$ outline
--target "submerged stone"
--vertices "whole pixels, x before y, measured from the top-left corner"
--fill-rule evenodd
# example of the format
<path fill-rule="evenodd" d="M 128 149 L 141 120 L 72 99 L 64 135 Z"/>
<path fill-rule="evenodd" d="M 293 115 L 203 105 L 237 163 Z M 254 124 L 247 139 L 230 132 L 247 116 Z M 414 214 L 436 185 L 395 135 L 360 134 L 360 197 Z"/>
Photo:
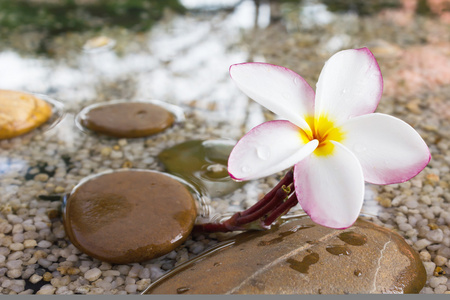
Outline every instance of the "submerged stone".
<path fill-rule="evenodd" d="M 396 233 L 366 221 L 358 220 L 352 227 L 342 231 L 324 227 L 314 224 L 309 217 L 289 219 L 267 231 L 257 231 L 243 233 L 198 257 L 178 267 L 150 285 L 143 293 L 148 294 L 176 294 L 183 287 L 183 294 L 330 294 L 363 293 L 419 293 L 427 279 L 424 267 L 417 253 Z"/>
<path fill-rule="evenodd" d="M 6 139 L 15 137 L 26 133 L 38 127 L 48 121 L 52 114 L 52 106 L 45 101 L 30 94 L 17 91 L 4 90 L 0 90 L 0 139 Z"/>
<path fill-rule="evenodd" d="M 83 111 L 79 121 L 82 126 L 92 131 L 114 137 L 123 138 L 135 138 L 144 137 L 161 132 L 171 126 L 175 119 L 173 114 L 161 106 L 150 103 L 142 102 L 115 102 L 94 106 L 86 111 Z"/>
<path fill-rule="evenodd" d="M 164 150 L 159 154 L 159 158 L 168 172 L 181 177 L 191 183 L 199 190 L 207 193 L 212 197 L 219 197 L 230 193 L 242 186 L 245 183 L 233 181 L 230 177 L 227 170 L 227 163 L 228 157 L 235 143 L 228 140 L 194 140 L 185 142 Z"/>
<path fill-rule="evenodd" d="M 64 226 L 67 234 L 72 243 L 81 251 L 100 260 L 114 263 L 123 264 L 145 261 L 168 253 L 173 250 L 186 240 L 192 229 L 196 218 L 196 208 L 195 201 L 189 190 L 181 183 L 167 175 L 155 172 L 132 170 L 103 174 L 86 181 L 75 188 L 66 200 L 64 212 Z"/>

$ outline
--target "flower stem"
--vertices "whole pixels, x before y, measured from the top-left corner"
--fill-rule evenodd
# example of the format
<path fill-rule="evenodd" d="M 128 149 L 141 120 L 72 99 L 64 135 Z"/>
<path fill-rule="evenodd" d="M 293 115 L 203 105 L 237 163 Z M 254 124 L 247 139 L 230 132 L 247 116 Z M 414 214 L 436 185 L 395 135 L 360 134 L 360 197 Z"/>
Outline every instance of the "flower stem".
<path fill-rule="evenodd" d="M 262 228 L 267 228 L 278 218 L 298 203 L 293 186 L 293 173 L 291 169 L 276 186 L 259 201 L 251 207 L 244 211 L 236 213 L 230 218 L 221 223 L 205 223 L 195 225 L 194 231 L 213 232 L 219 232 L 240 231 L 248 229 L 254 223 L 259 220 L 261 221 L 259 226 Z"/>

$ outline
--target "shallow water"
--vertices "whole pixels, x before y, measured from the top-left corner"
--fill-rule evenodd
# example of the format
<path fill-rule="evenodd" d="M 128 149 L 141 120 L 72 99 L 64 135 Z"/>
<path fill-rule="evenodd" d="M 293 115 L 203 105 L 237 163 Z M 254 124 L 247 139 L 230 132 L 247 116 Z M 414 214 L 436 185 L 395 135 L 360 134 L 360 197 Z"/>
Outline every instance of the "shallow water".
<path fill-rule="evenodd" d="M 58 31 L 43 21 L 49 15 L 35 14 L 27 27 L 16 25 L 0 26 L 0 88 L 44 94 L 64 105 L 64 114 L 58 112 L 54 127 L 46 126 L 21 137 L 0 141 L 0 218 L 6 226 L 2 233 L 11 240 L 20 240 L 20 234 L 38 242 L 45 240 L 52 243 L 51 248 L 41 248 L 48 252 L 72 251 L 77 258 L 72 265 L 79 269 L 82 260 L 91 260 L 69 247 L 60 221 L 49 218 L 49 213 L 59 210 L 58 202 L 41 201 L 37 196 L 67 193 L 84 177 L 104 171 L 126 167 L 164 171 L 158 156 L 163 150 L 190 140 L 220 139 L 237 140 L 252 127 L 276 117 L 241 93 L 229 78 L 228 69 L 231 64 L 249 61 L 260 61 L 285 66 L 299 73 L 314 88 L 323 63 L 337 50 L 367 46 L 378 59 L 384 78 L 384 94 L 377 111 L 390 114 L 402 119 L 418 130 L 430 148 L 433 159 L 425 170 L 409 182 L 381 187 L 367 184 L 362 215 L 384 226 L 395 229 L 418 251 L 430 270 L 439 264 L 449 275 L 450 243 L 450 176 L 450 104 L 448 100 L 450 81 L 450 14 L 447 1 L 377 1 L 372 5 L 365 1 L 232 1 L 183 0 L 184 12 L 163 9 L 159 15 L 146 16 L 144 11 L 134 25 L 110 24 L 107 18 L 97 17 L 89 20 L 101 26 L 75 29 L 69 26 Z M 74 123 L 75 116 L 85 107 L 95 103 L 121 99 L 132 100 L 158 100 L 181 107 L 185 114 L 185 121 L 153 137 L 137 139 L 113 139 L 87 134 L 79 130 Z M 211 217 L 220 218 L 249 206 L 276 184 L 282 173 L 258 181 L 250 182 L 228 195 L 208 198 L 203 205 L 211 209 Z M 164 273 L 176 264 L 197 255 L 194 244 L 206 248 L 217 242 L 218 237 L 195 236 L 183 248 L 167 257 L 141 265 L 144 270 L 156 265 Z M 82 48 L 91 38 L 107 36 L 113 45 L 91 51 Z M 448 279 L 447 283 L 427 285 L 422 293 L 442 293 L 450 289 Z M 56 269 L 67 257 L 57 255 L 56 265 L 49 264 L 48 270 L 56 279 L 65 275 Z M 123 283 L 115 288 L 116 292 L 139 293 Z M 10 251 L 6 257 L 18 251 L 34 255 L 39 247 Z M 8 276 L 4 271 L 0 280 L 24 280 L 29 278 Z M 21 232 L 11 228 L 18 223 L 25 223 Z M 23 16 L 12 7 L 11 16 Z M 100 262 L 91 262 L 90 268 L 100 267 Z M 114 289 L 102 288 L 102 293 L 113 293 Z M 37 7 L 51 1 L 35 1 Z M 74 1 L 84 10 L 82 1 Z M 7 293 L 11 290 L 5 287 L 1 293 Z"/>

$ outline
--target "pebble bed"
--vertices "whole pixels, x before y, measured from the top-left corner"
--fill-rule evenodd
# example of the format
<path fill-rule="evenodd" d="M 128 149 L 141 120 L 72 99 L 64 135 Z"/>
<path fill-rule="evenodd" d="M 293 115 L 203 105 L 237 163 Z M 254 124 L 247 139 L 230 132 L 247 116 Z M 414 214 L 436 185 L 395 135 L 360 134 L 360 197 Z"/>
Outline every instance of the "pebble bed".
<path fill-rule="evenodd" d="M 69 193 L 81 179 L 94 173 L 123 168 L 134 168 L 164 171 L 156 156 L 164 149 L 188 140 L 226 138 L 237 139 L 253 125 L 251 120 L 274 117 L 246 100 L 229 81 L 226 71 L 207 83 L 229 92 L 210 95 L 207 89 L 185 99 L 172 91 L 184 84 L 175 82 L 162 93 L 140 88 L 131 74 L 121 75 L 112 79 L 100 72 L 96 74 L 103 79 L 82 90 L 74 87 L 58 89 L 52 93 L 46 84 L 34 88 L 64 102 L 67 115 L 57 126 L 47 131 L 38 129 L 24 136 L 0 142 L 0 294 L 138 294 L 160 276 L 219 242 L 223 236 L 216 234 L 193 234 L 182 246 L 162 257 L 138 264 L 114 265 L 96 260 L 82 253 L 72 245 L 66 237 L 61 218 L 61 201 L 40 200 L 38 196 Z M 402 79 L 408 82 L 415 73 L 424 74 L 431 71 L 417 58 L 416 68 L 402 59 L 411 47 L 422 44 L 425 35 L 426 43 L 439 50 L 438 40 L 448 46 L 450 42 L 448 24 L 421 18 L 397 32 L 389 21 L 380 21 L 381 16 L 353 20 L 349 14 L 326 26 L 295 30 L 298 20 L 290 22 L 286 28 L 277 24 L 261 29 L 247 30 L 243 32 L 241 41 L 232 40 L 227 46 L 231 53 L 223 59 L 225 64 L 255 59 L 282 65 L 297 71 L 314 87 L 324 61 L 337 49 L 330 40 L 352 27 L 351 34 L 341 42 L 340 48 L 353 48 L 368 44 L 372 45 L 384 75 L 385 92 L 377 111 L 397 116 L 412 125 L 421 135 L 429 146 L 432 156 L 431 162 L 418 176 L 405 183 L 383 186 L 367 185 L 363 215 L 376 223 L 397 231 L 419 253 L 428 274 L 428 280 L 421 294 L 450 294 L 450 118 L 449 114 L 450 76 L 446 73 L 439 76 L 439 80 L 429 76 L 420 81 L 421 86 L 410 86 L 399 79 L 398 72 L 409 67 L 411 72 Z M 186 119 L 160 134 L 149 138 L 133 139 L 111 139 L 79 131 L 74 124 L 74 116 L 83 107 L 91 103 L 127 97 L 136 98 L 162 96 L 183 107 Z M 231 213 L 248 207 L 275 185 L 283 174 L 280 173 L 248 184 L 229 195 L 219 198 L 207 199 L 212 213 Z M 174 78 L 202 74 L 202 69 L 192 72 L 195 66 L 185 67 L 173 57 L 159 57 L 159 65 L 135 72 L 157 74 L 157 68 L 171 63 L 170 73 Z M 197 39 L 207 36 L 211 39 L 225 40 L 237 32 L 227 26 L 234 16 L 226 14 L 217 19 L 219 25 L 197 35 Z M 131 46 L 138 53 L 149 54 L 142 44 L 142 36 L 136 36 Z M 245 117 L 238 114 L 232 123 L 222 116 L 242 109 L 242 101 L 246 112 Z M 205 24 L 210 24 L 194 17 L 185 17 L 181 24 Z M 177 55 L 194 56 L 196 47 L 188 44 L 194 50 L 178 49 Z M 234 98 L 227 107 L 210 99 Z M 449 64 L 450 52 L 440 51 L 443 61 Z M 159 38 L 163 28 L 155 31 L 148 40 Z M 180 21 L 169 17 L 166 26 Z M 68 38 L 54 43 L 69 43 L 74 39 Z M 416 30 L 418 25 L 426 27 L 421 31 Z M 121 41 L 117 33 L 118 47 Z"/>

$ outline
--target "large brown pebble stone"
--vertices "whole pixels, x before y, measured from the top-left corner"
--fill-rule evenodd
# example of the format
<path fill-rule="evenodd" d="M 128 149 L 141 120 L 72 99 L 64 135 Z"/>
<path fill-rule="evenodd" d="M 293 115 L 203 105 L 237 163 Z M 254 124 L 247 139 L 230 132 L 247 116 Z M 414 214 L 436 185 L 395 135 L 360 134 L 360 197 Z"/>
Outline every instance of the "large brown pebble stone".
<path fill-rule="evenodd" d="M 358 220 L 352 227 L 342 231 L 323 227 L 313 223 L 309 217 L 304 217 L 290 220 L 268 231 L 243 233 L 199 258 L 181 266 L 166 274 L 147 288 L 143 293 L 150 294 L 294 294 L 335 294 L 358 293 L 419 293 L 426 281 L 426 273 L 423 265 L 416 252 L 396 233 L 363 220 Z"/>
<path fill-rule="evenodd" d="M 47 102 L 34 96 L 33 95 L 17 91 L 4 90 L 0 90 L 0 139 L 6 139 L 15 137 L 26 133 L 38 127 L 47 121 L 52 116 L 52 108 Z"/>
<path fill-rule="evenodd" d="M 152 135 L 160 132 L 171 126 L 175 119 L 172 113 L 165 109 L 155 104 L 142 102 L 120 102 L 101 105 L 88 110 L 81 118 L 80 123 L 86 128 L 95 132 L 118 138 L 137 138 Z"/>
<path fill-rule="evenodd" d="M 64 216 L 64 226 L 67 234 L 72 243 L 81 251 L 99 260 L 121 264 L 145 261 L 168 253 L 173 250 L 186 240 L 192 229 L 196 218 L 196 207 L 194 198 L 186 187 L 175 179 L 161 173 L 137 170 L 130 170 L 104 174 L 89 180 L 77 186 L 66 200 Z"/>

